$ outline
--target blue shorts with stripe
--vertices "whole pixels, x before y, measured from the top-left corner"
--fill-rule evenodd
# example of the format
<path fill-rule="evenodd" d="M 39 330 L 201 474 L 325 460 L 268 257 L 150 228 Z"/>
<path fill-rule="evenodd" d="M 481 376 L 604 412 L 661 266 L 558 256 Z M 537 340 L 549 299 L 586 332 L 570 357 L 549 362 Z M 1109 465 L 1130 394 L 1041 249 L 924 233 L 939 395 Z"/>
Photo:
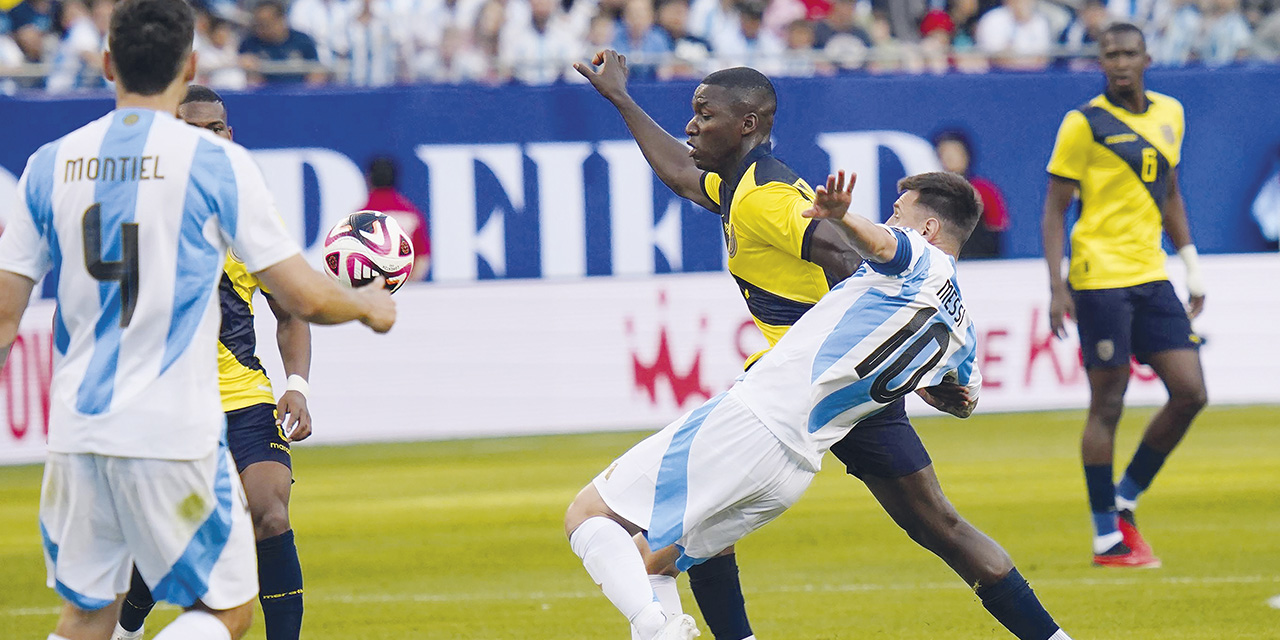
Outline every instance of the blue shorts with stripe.
<path fill-rule="evenodd" d="M 1127 366 L 1131 355 L 1146 365 L 1150 355 L 1175 349 L 1197 349 L 1201 339 L 1194 334 L 1185 309 L 1169 280 L 1160 280 L 1130 287 L 1072 291 L 1085 368 Z"/>
<path fill-rule="evenodd" d="M 227 424 L 227 439 L 230 451 L 239 473 L 243 473 L 246 468 L 255 463 L 266 461 L 274 461 L 291 468 L 291 457 L 290 444 L 281 427 L 276 424 L 276 405 L 267 403 L 259 403 L 248 407 L 226 412 Z"/>

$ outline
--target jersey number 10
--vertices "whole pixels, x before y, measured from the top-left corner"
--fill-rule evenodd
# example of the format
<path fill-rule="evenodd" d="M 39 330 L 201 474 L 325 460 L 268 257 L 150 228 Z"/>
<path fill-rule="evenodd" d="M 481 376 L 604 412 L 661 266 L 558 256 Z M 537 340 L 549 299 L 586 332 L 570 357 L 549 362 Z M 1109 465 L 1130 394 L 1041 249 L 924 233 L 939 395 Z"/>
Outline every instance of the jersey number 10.
<path fill-rule="evenodd" d="M 103 260 L 102 252 L 101 217 L 101 203 L 95 203 L 86 210 L 83 219 L 84 258 L 87 271 L 95 279 L 102 282 L 118 282 L 120 287 L 120 315 L 119 326 L 123 328 L 128 326 L 136 306 L 139 286 L 138 224 L 130 222 L 121 223 L 121 237 L 122 251 L 120 260 L 108 262 Z"/>
<path fill-rule="evenodd" d="M 938 313 L 936 309 L 929 307 L 918 311 L 906 325 L 891 336 L 854 368 L 861 379 L 869 376 L 910 339 L 914 336 L 919 335 L 896 359 L 877 375 L 870 390 L 870 397 L 877 402 L 887 404 L 914 390 L 925 374 L 934 368 L 945 354 L 950 342 L 950 332 L 946 323 L 936 322 L 924 329 L 926 323 Z M 895 389 L 889 388 L 891 381 L 905 372 L 916 358 L 931 344 L 936 344 L 938 350 L 901 385 Z"/>

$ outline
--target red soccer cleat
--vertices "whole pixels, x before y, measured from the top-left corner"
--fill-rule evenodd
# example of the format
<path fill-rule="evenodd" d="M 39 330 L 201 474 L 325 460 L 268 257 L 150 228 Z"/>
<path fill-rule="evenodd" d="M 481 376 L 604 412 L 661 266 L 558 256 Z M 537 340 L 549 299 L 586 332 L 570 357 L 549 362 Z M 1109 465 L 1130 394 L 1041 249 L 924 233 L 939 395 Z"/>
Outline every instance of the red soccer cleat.
<path fill-rule="evenodd" d="M 1093 558 L 1093 565 L 1103 567 L 1136 568 L 1157 568 L 1161 567 L 1161 561 L 1151 553 L 1150 549 L 1140 550 L 1132 550 L 1125 543 L 1121 542 L 1104 554 L 1095 554 Z"/>

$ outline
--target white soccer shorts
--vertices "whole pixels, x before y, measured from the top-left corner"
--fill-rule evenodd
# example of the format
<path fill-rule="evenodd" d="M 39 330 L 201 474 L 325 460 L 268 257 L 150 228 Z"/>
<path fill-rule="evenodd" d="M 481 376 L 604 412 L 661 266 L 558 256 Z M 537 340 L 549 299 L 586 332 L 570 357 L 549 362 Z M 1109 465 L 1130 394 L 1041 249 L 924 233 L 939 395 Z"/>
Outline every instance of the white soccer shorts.
<path fill-rule="evenodd" d="M 592 481 L 605 503 L 618 515 L 646 531 L 650 547 L 656 550 L 675 544 L 682 550 L 677 566 L 681 571 L 712 557 L 779 516 L 799 499 L 814 477 L 799 455 L 784 446 L 731 392 L 725 392 L 631 448 Z"/>
<path fill-rule="evenodd" d="M 225 445 L 203 459 L 190 461 L 110 457 L 91 454 L 49 454 L 44 471 L 39 519 L 48 573 L 48 585 L 81 610 L 100 610 L 129 589 L 131 566 L 135 564 L 158 602 L 162 600 L 187 608 L 198 600 L 214 610 L 234 608 L 254 599 L 258 588 L 254 536 L 241 483 Z"/>

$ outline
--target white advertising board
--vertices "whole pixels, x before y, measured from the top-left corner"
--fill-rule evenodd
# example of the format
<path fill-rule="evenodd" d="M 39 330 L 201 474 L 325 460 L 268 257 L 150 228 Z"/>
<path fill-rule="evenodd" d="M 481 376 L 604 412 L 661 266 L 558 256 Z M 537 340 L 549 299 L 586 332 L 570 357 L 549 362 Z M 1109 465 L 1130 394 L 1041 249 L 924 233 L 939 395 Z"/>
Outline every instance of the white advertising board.
<path fill-rule="evenodd" d="M 406 288 L 397 294 L 399 322 L 390 334 L 380 337 L 359 326 L 314 327 L 311 399 L 316 443 L 432 439 L 647 428 L 657 428 L 733 383 L 746 356 L 764 346 L 731 279 L 722 272 L 629 278 L 591 278 L 568 281 L 505 281 L 452 286 L 424 285 Z M 979 361 L 986 383 L 979 412 L 1018 411 L 1085 407 L 1088 392 L 1075 338 L 1056 340 L 1049 333 L 1044 266 L 1038 260 L 961 263 L 960 279 L 967 307 L 979 326 Z M 1279 296 L 1273 285 L 1280 280 L 1280 257 L 1271 255 L 1210 256 L 1203 259 L 1209 290 L 1207 309 L 1194 325 L 1207 341 L 1202 351 L 1211 403 L 1280 403 Z M 29 310 L 0 381 L 0 463 L 38 460 L 43 456 L 51 363 L 51 302 L 37 300 Z M 1136 368 L 1127 399 L 1130 405 L 1157 405 L 1165 399 L 1164 389 L 1147 368 Z M 260 303 L 259 354 L 279 385 L 282 377 L 270 313 Z M 1175 259 L 1169 264 L 1175 283 L 1180 279 L 1180 264 Z M 912 412 L 930 411 L 917 401 Z"/>

